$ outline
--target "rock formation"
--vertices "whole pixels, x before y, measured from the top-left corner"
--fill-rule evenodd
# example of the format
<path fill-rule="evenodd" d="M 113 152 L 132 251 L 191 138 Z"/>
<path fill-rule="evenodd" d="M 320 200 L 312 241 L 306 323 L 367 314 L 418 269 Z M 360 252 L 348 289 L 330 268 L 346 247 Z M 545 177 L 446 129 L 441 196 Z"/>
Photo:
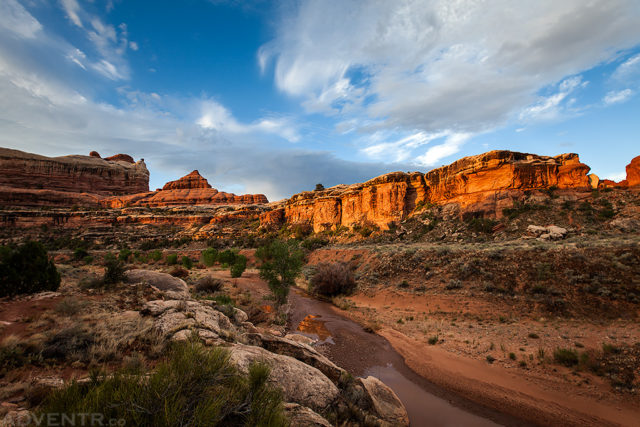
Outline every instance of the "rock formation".
<path fill-rule="evenodd" d="M 590 168 L 580 162 L 577 154 L 565 154 L 552 157 L 506 151 L 492 151 L 481 155 L 463 158 L 447 166 L 435 169 L 425 174 L 417 172 L 410 173 L 396 172 L 380 176 L 361 184 L 335 186 L 321 191 L 309 191 L 294 195 L 285 203 L 282 211 L 275 210 L 261 215 L 261 225 L 266 226 L 284 222 L 310 224 L 316 232 L 343 226 L 351 227 L 358 224 L 371 224 L 386 230 L 390 223 L 405 219 L 419 206 L 430 204 L 444 205 L 455 204 L 462 212 L 492 216 L 500 216 L 503 208 L 510 206 L 527 191 L 555 188 L 576 191 L 588 191 L 592 188 L 587 174 Z"/>
<path fill-rule="evenodd" d="M 640 155 L 631 160 L 629 165 L 626 166 L 626 173 L 627 177 L 626 179 L 628 187 L 632 187 L 640 185 Z"/>
<path fill-rule="evenodd" d="M 242 195 L 238 196 L 231 193 L 220 192 L 211 186 L 205 178 L 201 176 L 196 169 L 193 172 L 175 181 L 168 182 L 161 190 L 122 197 L 112 198 L 104 201 L 104 204 L 110 207 L 117 208 L 127 206 L 139 206 L 156 207 L 186 205 L 208 205 L 231 204 L 251 204 L 268 203 L 267 198 L 263 195 Z"/>
<path fill-rule="evenodd" d="M 69 206 L 75 204 L 96 204 L 96 200 L 105 196 L 132 194 L 148 191 L 149 173 L 143 161 L 134 163 L 130 156 L 122 155 L 113 156 L 112 160 L 99 158 L 94 155 L 88 156 L 73 155 L 53 158 L 0 147 L 0 203 L 4 205 L 13 204 L 24 206 L 37 206 L 48 205 Z M 58 192 L 65 193 L 61 196 Z"/>

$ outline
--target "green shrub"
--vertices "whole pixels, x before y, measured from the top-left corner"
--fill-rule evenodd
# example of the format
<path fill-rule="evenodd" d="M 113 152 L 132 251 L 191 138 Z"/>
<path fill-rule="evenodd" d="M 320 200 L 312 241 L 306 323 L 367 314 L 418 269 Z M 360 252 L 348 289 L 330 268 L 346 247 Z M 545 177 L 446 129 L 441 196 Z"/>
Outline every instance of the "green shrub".
<path fill-rule="evenodd" d="M 122 248 L 119 253 L 118 258 L 120 261 L 127 262 L 131 256 L 132 255 L 132 251 L 126 248 Z"/>
<path fill-rule="evenodd" d="M 439 342 L 439 338 L 436 334 L 436 336 L 432 336 L 428 338 L 428 344 L 430 345 L 434 345 L 438 343 Z"/>
<path fill-rule="evenodd" d="M 190 257 L 186 256 L 183 256 L 181 260 L 181 263 L 183 267 L 189 270 L 190 269 L 193 267 L 193 262 Z"/>
<path fill-rule="evenodd" d="M 579 360 L 578 354 L 576 350 L 559 348 L 556 348 L 553 355 L 556 362 L 565 366 L 570 367 L 574 366 L 578 364 Z"/>
<path fill-rule="evenodd" d="M 245 271 L 247 262 L 247 258 L 243 255 L 237 255 L 234 263 L 230 268 L 230 273 L 232 278 L 234 278 L 241 277 L 243 272 Z"/>
<path fill-rule="evenodd" d="M 270 371 L 266 364 L 253 363 L 249 368 L 247 375 L 242 374 L 230 363 L 228 350 L 220 348 L 208 349 L 196 342 L 175 343 L 167 358 L 150 373 L 143 372 L 141 367 L 118 371 L 112 375 L 93 373 L 90 382 L 80 384 L 74 381 L 69 385 L 52 393 L 39 409 L 39 415 L 50 413 L 66 414 L 90 413 L 103 415 L 104 420 L 122 420 L 124 425 L 149 426 L 204 425 L 263 426 L 287 426 L 288 422 L 283 412 L 281 391 L 267 383 Z"/>
<path fill-rule="evenodd" d="M 306 239 L 301 243 L 302 247 L 307 250 L 312 251 L 327 245 L 330 242 L 326 239 L 321 237 L 310 237 Z"/>
<path fill-rule="evenodd" d="M 232 306 L 236 304 L 235 303 L 233 299 L 228 295 L 224 294 L 213 297 L 213 299 L 217 304 L 222 305 L 228 305 Z"/>
<path fill-rule="evenodd" d="M 148 258 L 151 260 L 156 262 L 161 260 L 162 258 L 162 252 L 159 250 L 154 250 L 150 252 L 149 251 Z"/>
<path fill-rule="evenodd" d="M 497 223 L 497 221 L 487 218 L 472 218 L 467 221 L 467 225 L 470 230 L 479 233 L 486 233 L 488 234 L 493 233 L 493 229 Z"/>
<path fill-rule="evenodd" d="M 16 248 L 5 246 L 0 246 L 0 297 L 34 293 L 44 291 L 56 291 L 60 284 L 61 278 L 53 262 L 49 260 L 47 252 L 43 245 L 38 242 L 28 242 Z"/>
<path fill-rule="evenodd" d="M 316 271 L 310 281 L 310 290 L 316 294 L 329 297 L 342 294 L 350 294 L 356 289 L 356 282 L 352 271 L 344 263 L 324 263 L 317 266 Z"/>
<path fill-rule="evenodd" d="M 92 264 L 94 260 L 94 257 L 92 256 L 86 256 L 85 258 L 84 256 L 83 262 L 88 265 L 88 264 Z"/>
<path fill-rule="evenodd" d="M 177 254 L 169 254 L 168 256 L 167 254 L 166 261 L 167 265 L 173 265 L 177 264 L 178 256 Z"/>
<path fill-rule="evenodd" d="M 295 279 L 299 274 L 302 267 L 304 254 L 299 248 L 295 241 L 284 242 L 280 240 L 275 240 L 267 246 L 260 247 L 256 251 L 256 257 L 262 261 L 260 268 L 260 277 L 268 283 L 270 289 L 275 297 L 278 305 L 286 302 L 290 286 L 295 283 Z"/>
<path fill-rule="evenodd" d="M 228 249 L 218 253 L 217 260 L 219 262 L 222 264 L 233 265 L 235 261 L 237 253 L 237 251 L 235 250 Z"/>
<path fill-rule="evenodd" d="M 125 275 L 125 271 L 124 264 L 119 257 L 117 258 L 111 254 L 107 254 L 105 257 L 105 270 L 103 280 L 104 285 L 111 285 L 115 284 L 124 280 Z"/>
<path fill-rule="evenodd" d="M 86 249 L 82 248 L 76 248 L 74 251 L 73 256 L 76 261 L 82 260 L 82 259 L 86 258 L 89 254 Z"/>
<path fill-rule="evenodd" d="M 201 259 L 202 263 L 208 267 L 210 267 L 214 265 L 218 259 L 218 251 L 214 248 L 209 248 L 201 252 Z"/>

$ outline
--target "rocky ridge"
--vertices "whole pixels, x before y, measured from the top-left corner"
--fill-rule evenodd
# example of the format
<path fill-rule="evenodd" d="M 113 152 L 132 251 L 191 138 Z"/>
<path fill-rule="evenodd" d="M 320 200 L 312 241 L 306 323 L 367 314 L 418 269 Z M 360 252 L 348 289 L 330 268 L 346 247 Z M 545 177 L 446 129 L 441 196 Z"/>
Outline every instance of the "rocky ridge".
<path fill-rule="evenodd" d="M 577 154 L 564 154 L 553 157 L 507 151 L 493 151 L 483 154 L 463 158 L 451 164 L 426 173 L 414 172 L 410 173 L 398 172 L 389 173 L 359 184 L 335 186 L 321 191 L 308 191 L 294 195 L 280 206 L 261 215 L 261 225 L 265 227 L 277 226 L 286 223 L 312 225 L 314 232 L 361 225 L 373 225 L 387 230 L 390 224 L 400 222 L 428 205 L 445 206 L 450 213 L 462 216 L 481 216 L 501 218 L 503 209 L 512 207 L 532 193 L 557 189 L 560 196 L 570 200 L 584 198 L 590 191 L 602 183 L 594 176 L 588 176 L 589 166 L 581 163 Z M 627 168 L 628 180 L 624 187 L 640 184 L 640 157 L 636 157 Z"/>

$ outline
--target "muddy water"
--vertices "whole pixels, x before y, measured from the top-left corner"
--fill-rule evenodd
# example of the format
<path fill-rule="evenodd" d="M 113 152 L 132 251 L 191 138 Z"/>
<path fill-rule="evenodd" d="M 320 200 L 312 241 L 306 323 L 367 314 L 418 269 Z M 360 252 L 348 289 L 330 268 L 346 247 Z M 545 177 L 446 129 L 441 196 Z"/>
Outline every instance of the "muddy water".
<path fill-rule="evenodd" d="M 520 421 L 481 406 L 447 392 L 430 383 L 407 367 L 402 358 L 383 337 L 366 332 L 356 323 L 340 315 L 332 305 L 313 299 L 296 289 L 292 289 L 290 300 L 292 307 L 288 325 L 290 333 L 298 333 L 318 340 L 316 347 L 335 363 L 357 376 L 375 376 L 392 388 L 406 407 L 412 426 L 467 426 L 472 427 L 506 425 L 523 425 Z"/>

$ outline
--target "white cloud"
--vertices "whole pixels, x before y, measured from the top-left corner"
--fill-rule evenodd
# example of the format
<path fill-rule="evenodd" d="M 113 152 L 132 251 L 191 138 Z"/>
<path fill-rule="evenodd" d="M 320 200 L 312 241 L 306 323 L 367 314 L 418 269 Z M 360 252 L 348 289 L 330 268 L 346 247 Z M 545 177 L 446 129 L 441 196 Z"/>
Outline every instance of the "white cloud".
<path fill-rule="evenodd" d="M 467 133 L 454 133 L 447 136 L 443 144 L 436 145 L 428 149 L 425 154 L 415 159 L 418 164 L 431 167 L 437 165 L 441 160 L 458 152 L 463 144 L 474 135 Z"/>
<path fill-rule="evenodd" d="M 604 104 L 608 106 L 615 104 L 622 103 L 628 100 L 634 93 L 632 90 L 627 88 L 627 89 L 616 91 L 611 91 L 607 93 L 603 99 Z"/>
<path fill-rule="evenodd" d="M 28 39 L 35 38 L 37 33 L 41 31 L 42 27 L 39 21 L 26 11 L 23 6 L 14 0 L 3 0 L 0 4 L 0 27 L 7 29 L 15 34 Z"/>
<path fill-rule="evenodd" d="M 82 21 L 79 16 L 81 10 L 77 0 L 61 0 L 62 6 L 66 13 L 68 18 L 70 19 L 73 24 L 79 27 L 83 27 Z"/>
<path fill-rule="evenodd" d="M 130 49 L 134 50 L 132 51 L 137 51 L 139 48 L 138 44 L 134 41 L 130 41 L 129 44 Z"/>
<path fill-rule="evenodd" d="M 519 118 L 524 121 L 541 120 L 550 120 L 559 118 L 563 111 L 562 102 L 574 91 L 579 88 L 583 88 L 588 85 L 588 81 L 582 81 L 582 76 L 575 76 L 564 80 L 558 85 L 558 89 L 556 93 L 542 98 L 536 103 L 526 108 L 520 113 Z M 566 103 L 565 107 L 569 107 L 575 103 L 575 99 L 569 99 Z"/>
<path fill-rule="evenodd" d="M 556 116 L 569 107 L 575 108 L 576 100 L 568 97 L 575 82 L 566 79 L 613 58 L 620 51 L 637 45 L 640 39 L 637 29 L 640 10 L 634 0 L 593 0 L 587 4 L 582 0 L 519 2 L 516 7 L 510 0 L 477 1 L 351 0 L 303 1 L 286 10 L 275 38 L 258 51 L 258 62 L 264 73 L 273 63 L 274 83 L 284 93 L 299 98 L 307 111 L 346 115 L 344 122 L 355 117 L 359 122 L 376 121 L 376 127 L 360 130 L 366 133 L 380 129 L 436 133 L 445 131 L 463 135 L 482 132 L 502 126 L 522 113 L 530 119 Z M 451 142 L 424 155 L 423 160 L 438 158 L 443 151 L 451 153 L 462 144 Z M 559 83 L 557 94 L 538 100 L 541 90 Z M 366 76 L 362 82 L 352 75 L 355 70 Z"/>
<path fill-rule="evenodd" d="M 288 120 L 280 118 L 263 118 L 253 123 L 247 124 L 238 122 L 228 109 L 214 100 L 207 100 L 202 102 L 201 113 L 196 122 L 200 127 L 230 134 L 241 134 L 258 132 L 278 135 L 292 142 L 296 142 L 301 138 L 295 128 Z"/>
<path fill-rule="evenodd" d="M 631 80 L 640 76 L 640 54 L 636 54 L 628 59 L 618 66 L 612 76 L 613 79 L 618 80 L 624 82 Z"/>

